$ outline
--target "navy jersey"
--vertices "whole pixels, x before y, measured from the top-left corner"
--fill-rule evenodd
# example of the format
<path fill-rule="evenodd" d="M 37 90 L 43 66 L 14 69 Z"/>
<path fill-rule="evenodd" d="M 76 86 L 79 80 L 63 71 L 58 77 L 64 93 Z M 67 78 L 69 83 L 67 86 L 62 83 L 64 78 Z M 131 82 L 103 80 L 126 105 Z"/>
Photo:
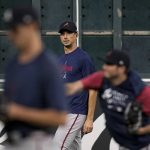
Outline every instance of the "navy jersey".
<path fill-rule="evenodd" d="M 105 79 L 103 74 L 102 72 L 98 72 L 82 80 L 82 82 L 85 88 L 90 89 L 90 88 L 99 90 L 99 95 L 101 106 L 104 112 L 106 120 L 106 126 L 113 138 L 121 145 L 132 150 L 138 150 L 143 147 L 147 146 L 150 142 L 150 134 L 144 135 L 133 135 L 129 134 L 128 129 L 126 122 L 124 118 L 124 112 L 126 107 L 129 102 L 137 100 L 142 104 L 143 104 L 143 126 L 150 124 L 150 105 L 149 101 L 150 97 L 147 93 L 150 93 L 150 87 L 148 90 L 148 88 L 137 74 L 136 72 L 130 71 L 128 75 L 128 79 L 124 82 L 121 84 L 117 86 L 113 86 L 108 79 Z"/>
<path fill-rule="evenodd" d="M 49 109 L 64 110 L 66 109 L 63 86 L 62 82 L 60 79 L 60 75 L 59 71 L 57 67 L 58 66 L 56 62 L 55 63 L 55 58 L 46 51 L 44 50 L 40 55 L 31 62 L 27 64 L 20 64 L 18 61 L 17 56 L 10 62 L 6 70 L 6 75 L 5 80 L 6 78 L 5 87 L 5 91 L 4 93 L 8 100 L 24 106 L 33 108 L 38 109 Z M 23 134 L 31 134 L 29 133 L 35 130 L 46 130 L 37 126 L 18 121 L 16 120 L 17 121 L 12 121 L 7 123 L 6 126 L 7 131 L 12 131 L 16 130 Z"/>
<path fill-rule="evenodd" d="M 68 54 L 64 54 L 60 59 L 60 63 L 62 67 L 62 72 L 61 76 L 63 80 L 65 83 L 72 82 L 76 81 L 83 78 L 92 73 L 95 71 L 95 68 L 93 63 L 91 59 L 86 52 L 79 48 L 78 48 L 72 52 Z M 81 114 L 87 114 L 88 104 L 88 90 L 84 90 L 83 92 L 78 93 L 71 96 L 68 96 L 67 99 L 68 105 L 70 109 L 70 113 Z"/>

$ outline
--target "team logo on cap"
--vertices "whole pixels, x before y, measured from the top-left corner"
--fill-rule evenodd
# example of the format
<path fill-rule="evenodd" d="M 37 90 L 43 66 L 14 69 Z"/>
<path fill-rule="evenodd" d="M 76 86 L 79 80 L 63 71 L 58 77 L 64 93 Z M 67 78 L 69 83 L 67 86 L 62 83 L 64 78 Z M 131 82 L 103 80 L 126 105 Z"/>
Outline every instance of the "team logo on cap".
<path fill-rule="evenodd" d="M 25 15 L 23 18 L 23 22 L 27 23 L 25 24 L 30 24 L 32 21 L 33 20 L 31 15 Z"/>
<path fill-rule="evenodd" d="M 5 22 L 10 22 L 12 20 L 13 16 L 13 14 L 11 10 L 9 9 L 7 10 L 6 10 L 4 14 L 4 18 Z"/>
<path fill-rule="evenodd" d="M 69 25 L 68 21 L 67 23 L 64 24 L 64 27 Z"/>
<path fill-rule="evenodd" d="M 124 65 L 124 63 L 121 59 L 119 62 L 119 65 Z"/>

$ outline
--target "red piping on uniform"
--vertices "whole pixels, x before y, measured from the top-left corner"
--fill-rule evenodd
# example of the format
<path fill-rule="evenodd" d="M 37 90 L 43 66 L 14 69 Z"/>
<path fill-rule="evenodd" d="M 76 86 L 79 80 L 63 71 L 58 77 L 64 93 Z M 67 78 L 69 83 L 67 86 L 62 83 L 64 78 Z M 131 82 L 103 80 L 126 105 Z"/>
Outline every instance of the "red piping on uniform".
<path fill-rule="evenodd" d="M 74 125 L 79 115 L 80 114 L 78 114 L 73 123 L 66 136 L 61 147 L 61 150 L 63 150 L 64 144 L 68 136 Z"/>

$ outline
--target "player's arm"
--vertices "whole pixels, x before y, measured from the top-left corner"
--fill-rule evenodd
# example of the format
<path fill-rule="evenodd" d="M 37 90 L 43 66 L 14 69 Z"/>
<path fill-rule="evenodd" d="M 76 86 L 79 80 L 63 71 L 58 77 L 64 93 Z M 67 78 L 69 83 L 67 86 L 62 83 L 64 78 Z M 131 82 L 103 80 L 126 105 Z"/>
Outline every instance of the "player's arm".
<path fill-rule="evenodd" d="M 138 133 L 139 135 L 150 134 L 150 125 L 148 125 L 144 127 L 138 129 Z"/>
<path fill-rule="evenodd" d="M 93 123 L 95 108 L 97 96 L 97 91 L 93 90 L 89 90 L 89 94 L 88 107 L 88 112 L 86 120 L 84 124 L 83 131 L 84 133 L 88 133 L 92 132 L 93 128 Z"/>
<path fill-rule="evenodd" d="M 89 91 L 88 102 L 88 111 L 85 123 L 84 122 L 83 131 L 84 133 L 88 133 L 92 132 L 93 128 L 93 123 L 95 108 L 97 96 L 97 91 L 91 89 L 87 90 Z M 82 74 L 83 78 L 86 77 L 91 74 L 95 72 L 95 67 L 93 62 L 92 62 L 91 58 L 87 57 L 86 57 L 83 62 L 82 65 L 83 63 L 82 68 Z"/>
<path fill-rule="evenodd" d="M 96 72 L 92 74 L 87 77 L 86 77 L 81 80 L 71 83 L 66 84 L 66 91 L 68 95 L 71 95 L 78 92 L 82 91 L 83 89 L 87 89 L 91 90 L 89 89 L 98 90 L 100 88 L 103 82 L 104 76 L 102 71 L 97 71 L 99 72 Z"/>
<path fill-rule="evenodd" d="M 24 122 L 31 124 L 35 124 L 37 126 L 44 126 L 57 125 L 65 123 L 66 115 L 66 113 L 64 112 L 58 111 L 54 109 L 55 110 L 49 109 L 42 109 L 44 110 L 35 109 L 23 106 L 13 103 L 8 105 L 7 116 L 9 120 L 16 120 Z"/>
<path fill-rule="evenodd" d="M 67 96 L 68 95 L 72 95 L 83 90 L 84 88 L 83 84 L 82 84 L 81 80 L 78 81 L 70 83 L 68 83 L 65 85 L 66 91 Z"/>
<path fill-rule="evenodd" d="M 70 95 L 83 90 L 83 89 L 87 89 L 90 90 L 89 96 L 88 107 L 89 105 L 88 109 L 88 113 L 86 122 L 85 122 L 83 131 L 86 133 L 88 133 L 92 131 L 93 122 L 93 118 L 95 109 L 96 99 L 97 95 L 96 90 L 98 90 L 101 86 L 103 82 L 104 76 L 102 71 L 101 71 L 94 73 L 91 75 L 73 83 L 68 84 L 66 85 L 67 87 L 67 91 L 68 95 Z"/>
<path fill-rule="evenodd" d="M 150 134 L 150 87 L 146 86 L 138 98 L 138 101 L 142 104 L 143 108 L 143 112 L 148 116 L 149 116 L 149 125 L 139 128 L 138 133 L 138 134 L 142 135 L 146 134 Z"/>

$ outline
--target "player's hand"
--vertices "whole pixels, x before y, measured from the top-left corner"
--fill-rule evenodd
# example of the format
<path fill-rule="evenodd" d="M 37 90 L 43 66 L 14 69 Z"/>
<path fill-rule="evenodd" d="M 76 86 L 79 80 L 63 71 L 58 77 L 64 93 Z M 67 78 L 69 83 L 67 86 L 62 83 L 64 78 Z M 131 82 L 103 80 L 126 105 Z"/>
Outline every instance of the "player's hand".
<path fill-rule="evenodd" d="M 83 82 L 77 81 L 72 83 L 68 83 L 65 85 L 66 91 L 67 96 L 68 95 L 72 95 L 78 92 L 82 91 L 83 87 L 82 83 Z"/>
<path fill-rule="evenodd" d="M 137 134 L 140 135 L 150 134 L 150 124 L 144 127 L 142 127 L 137 130 Z"/>
<path fill-rule="evenodd" d="M 83 129 L 84 134 L 88 134 L 88 133 L 92 132 L 93 128 L 93 120 L 91 120 L 87 119 L 84 124 Z"/>
<path fill-rule="evenodd" d="M 137 132 L 138 135 L 144 135 L 145 133 L 144 127 L 143 129 L 142 127 L 138 129 Z"/>
<path fill-rule="evenodd" d="M 18 115 L 19 112 L 18 105 L 14 103 L 9 103 L 7 110 L 7 115 L 9 118 L 10 119 L 14 119 L 17 113 Z"/>

